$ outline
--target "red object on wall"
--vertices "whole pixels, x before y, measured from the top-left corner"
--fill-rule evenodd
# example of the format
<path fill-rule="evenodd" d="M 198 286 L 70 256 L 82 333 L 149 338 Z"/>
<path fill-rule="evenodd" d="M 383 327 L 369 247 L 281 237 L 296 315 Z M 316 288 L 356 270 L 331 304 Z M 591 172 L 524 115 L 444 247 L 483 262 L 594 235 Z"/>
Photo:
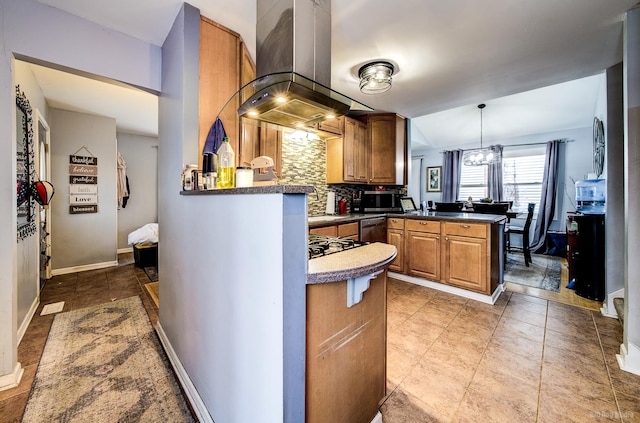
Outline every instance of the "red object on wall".
<path fill-rule="evenodd" d="M 55 192 L 53 185 L 47 181 L 37 181 L 31 185 L 31 195 L 34 199 L 37 202 L 45 208 L 47 208 Z"/>

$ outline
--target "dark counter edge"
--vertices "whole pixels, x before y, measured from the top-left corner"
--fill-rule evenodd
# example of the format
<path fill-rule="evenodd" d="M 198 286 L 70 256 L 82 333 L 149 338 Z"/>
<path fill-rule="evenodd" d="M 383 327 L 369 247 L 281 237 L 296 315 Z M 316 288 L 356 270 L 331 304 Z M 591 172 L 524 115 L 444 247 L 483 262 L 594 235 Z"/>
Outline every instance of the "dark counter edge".
<path fill-rule="evenodd" d="M 310 185 L 271 185 L 267 186 L 258 186 L 238 188 L 232 188 L 208 190 L 196 190 L 180 191 L 180 195 L 192 196 L 193 195 L 222 195 L 245 194 L 306 194 L 315 192 L 315 188 Z"/>
<path fill-rule="evenodd" d="M 334 282 L 367 275 L 381 271 L 388 267 L 395 258 L 397 254 L 397 249 L 394 254 L 388 258 L 382 261 L 361 267 L 344 270 L 329 272 L 325 272 L 310 274 L 307 275 L 307 284 L 313 284 Z"/>

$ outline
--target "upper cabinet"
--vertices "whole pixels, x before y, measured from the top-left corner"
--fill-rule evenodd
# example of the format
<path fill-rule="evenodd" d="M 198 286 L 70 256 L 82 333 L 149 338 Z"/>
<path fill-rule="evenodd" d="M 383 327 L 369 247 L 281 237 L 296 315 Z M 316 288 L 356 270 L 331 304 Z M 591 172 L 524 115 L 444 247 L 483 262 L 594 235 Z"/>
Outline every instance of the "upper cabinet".
<path fill-rule="evenodd" d="M 368 183 L 376 185 L 404 185 L 406 182 L 406 119 L 395 114 L 374 114 L 366 117 L 369 134 L 369 166 Z"/>
<path fill-rule="evenodd" d="M 240 35 L 206 18 L 201 17 L 200 32 L 199 96 L 199 127 L 198 142 L 199 164 L 202 160 L 202 152 L 208 133 L 216 118 L 226 104 L 242 86 L 255 79 L 255 66 L 244 44 Z M 257 150 L 256 139 L 257 129 L 250 125 L 242 125 L 237 114 L 222 115 L 221 119 L 232 146 L 236 154 L 237 165 L 246 164 L 254 157 Z"/>
<path fill-rule="evenodd" d="M 395 114 L 375 114 L 366 116 L 360 120 L 344 117 L 344 132 L 342 137 L 327 140 L 327 183 L 358 183 L 376 185 L 406 185 L 406 120 L 402 117 Z"/>

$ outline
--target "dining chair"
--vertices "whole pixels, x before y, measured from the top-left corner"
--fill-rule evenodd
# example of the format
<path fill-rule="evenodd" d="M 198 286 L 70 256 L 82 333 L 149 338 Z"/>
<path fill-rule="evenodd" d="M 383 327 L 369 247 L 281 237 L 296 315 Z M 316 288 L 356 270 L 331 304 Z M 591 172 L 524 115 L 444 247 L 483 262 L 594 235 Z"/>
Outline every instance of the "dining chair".
<path fill-rule="evenodd" d="M 531 256 L 529 238 L 529 232 L 536 204 L 534 203 L 528 203 L 528 211 L 524 226 L 521 226 L 510 224 L 505 228 L 507 251 L 511 253 L 511 234 L 520 235 L 522 236 L 522 249 L 526 266 L 528 267 L 532 261 Z"/>

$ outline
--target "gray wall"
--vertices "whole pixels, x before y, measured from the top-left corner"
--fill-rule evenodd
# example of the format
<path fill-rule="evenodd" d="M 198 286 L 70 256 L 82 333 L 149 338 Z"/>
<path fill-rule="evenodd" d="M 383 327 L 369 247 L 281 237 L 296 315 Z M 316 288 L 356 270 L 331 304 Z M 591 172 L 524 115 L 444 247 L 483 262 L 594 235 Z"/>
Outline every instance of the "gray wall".
<path fill-rule="evenodd" d="M 572 141 L 565 144 L 561 149 L 559 169 L 558 206 L 559 213 L 555 216 L 550 229 L 553 230 L 564 231 L 566 215 L 566 211 L 575 211 L 575 188 L 574 181 L 584 179 L 592 169 L 592 127 L 564 131 L 535 134 L 515 138 L 496 140 L 491 140 L 486 144 L 501 144 L 505 146 L 530 143 L 543 143 L 557 139 L 566 139 Z M 425 175 L 425 167 L 442 166 L 442 148 L 433 148 L 429 149 L 419 149 L 411 151 L 413 156 L 423 156 L 422 175 Z M 422 195 L 425 200 L 440 201 L 442 193 L 427 193 L 424 189 Z M 454 146 L 447 146 L 447 149 L 470 148 L 464 145 Z M 418 172 L 414 168 L 412 172 Z"/>
<path fill-rule="evenodd" d="M 157 137 L 152 137 L 122 133 L 117 133 L 117 145 L 118 151 L 124 159 L 127 167 L 127 174 L 129 181 L 130 197 L 125 207 L 118 210 L 118 240 L 117 249 L 131 248 L 128 244 L 127 238 L 129 233 L 148 223 L 154 223 L 158 222 L 157 203 L 157 192 L 158 188 L 157 179 L 158 141 Z"/>
<path fill-rule="evenodd" d="M 54 274 L 63 272 L 67 269 L 79 266 L 113 263 L 117 261 L 117 208 L 116 175 L 116 124 L 115 119 L 56 109 L 50 109 L 52 183 L 56 188 L 56 201 L 52 203 L 52 270 Z M 98 159 L 98 213 L 73 215 L 69 213 L 69 156 L 75 153 L 84 146 Z M 86 155 L 86 149 L 77 154 Z"/>

